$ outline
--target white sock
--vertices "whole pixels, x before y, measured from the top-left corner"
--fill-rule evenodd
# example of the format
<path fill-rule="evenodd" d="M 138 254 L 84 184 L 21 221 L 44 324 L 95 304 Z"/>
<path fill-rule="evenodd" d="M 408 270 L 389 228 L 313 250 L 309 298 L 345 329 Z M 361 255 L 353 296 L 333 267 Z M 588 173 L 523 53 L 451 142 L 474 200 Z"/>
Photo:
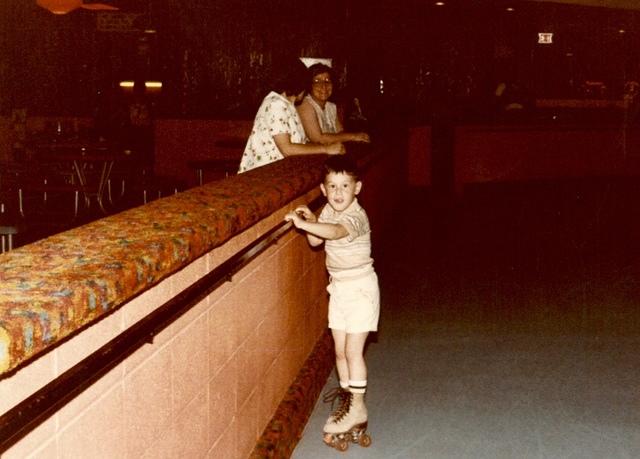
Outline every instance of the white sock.
<path fill-rule="evenodd" d="M 363 394 L 366 392 L 367 384 L 367 380 L 349 380 L 349 389 L 352 393 L 357 394 Z"/>

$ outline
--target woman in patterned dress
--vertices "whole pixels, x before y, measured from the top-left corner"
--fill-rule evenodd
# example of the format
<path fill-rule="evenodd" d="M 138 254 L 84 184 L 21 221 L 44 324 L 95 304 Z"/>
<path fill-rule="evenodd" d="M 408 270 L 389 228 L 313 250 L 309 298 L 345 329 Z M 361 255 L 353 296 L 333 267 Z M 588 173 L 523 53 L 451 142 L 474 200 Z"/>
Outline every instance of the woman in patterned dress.
<path fill-rule="evenodd" d="M 309 143 L 295 105 L 303 99 L 306 82 L 306 69 L 301 62 L 297 61 L 275 89 L 264 98 L 255 118 L 253 126 L 240 162 L 238 173 L 242 173 L 250 170 L 282 159 L 287 156 L 309 154 L 344 154 L 344 148 L 340 142 L 318 143 Z"/>

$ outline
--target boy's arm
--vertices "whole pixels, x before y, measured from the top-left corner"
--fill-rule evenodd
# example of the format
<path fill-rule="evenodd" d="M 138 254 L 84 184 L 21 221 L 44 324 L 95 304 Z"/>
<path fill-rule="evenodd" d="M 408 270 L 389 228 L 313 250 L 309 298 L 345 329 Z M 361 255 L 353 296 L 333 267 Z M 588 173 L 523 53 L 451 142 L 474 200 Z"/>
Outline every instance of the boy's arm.
<path fill-rule="evenodd" d="M 307 232 L 306 235 L 308 242 L 312 247 L 316 247 L 320 245 L 324 242 L 324 240 L 312 234 Z"/>
<path fill-rule="evenodd" d="M 296 227 L 306 232 L 309 244 L 313 246 L 318 246 L 325 240 L 332 240 L 344 238 L 349 234 L 346 228 L 342 224 L 321 223 L 317 222 L 316 216 L 305 206 L 300 206 L 296 211 L 290 212 L 285 216 L 285 220 L 293 222 Z"/>
<path fill-rule="evenodd" d="M 305 205 L 301 205 L 296 208 L 294 212 L 295 216 L 302 220 L 310 222 L 317 222 L 317 216 Z M 306 232 L 306 236 L 309 244 L 313 247 L 321 245 L 324 241 L 324 240 Z M 294 221 L 294 226 L 295 224 L 294 216 L 291 217 L 285 216 L 285 220 Z"/>
<path fill-rule="evenodd" d="M 300 219 L 299 223 L 294 222 L 297 228 L 301 229 L 307 232 L 308 237 L 313 236 L 322 240 L 337 240 L 345 237 L 349 234 L 347 230 L 343 225 L 339 224 L 327 223 L 311 222 Z"/>

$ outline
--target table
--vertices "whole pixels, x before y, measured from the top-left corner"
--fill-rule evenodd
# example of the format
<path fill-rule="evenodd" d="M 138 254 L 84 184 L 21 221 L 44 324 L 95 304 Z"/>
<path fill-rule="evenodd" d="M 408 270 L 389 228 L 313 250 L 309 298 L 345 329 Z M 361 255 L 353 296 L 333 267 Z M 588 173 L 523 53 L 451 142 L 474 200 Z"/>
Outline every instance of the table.
<path fill-rule="evenodd" d="M 95 199 L 102 212 L 108 214 L 103 202 L 104 193 L 115 161 L 125 161 L 129 158 L 121 153 L 83 154 L 83 151 L 78 153 L 68 153 L 56 155 L 54 159 L 58 161 L 69 162 L 73 165 L 73 168 L 84 195 L 86 207 L 90 207 L 92 199 Z M 99 169 L 99 173 L 95 182 L 92 175 L 87 173 L 90 164 L 96 164 Z"/>
<path fill-rule="evenodd" d="M 108 142 L 83 139 L 54 139 L 33 143 L 32 147 L 37 151 L 34 160 L 41 164 L 50 164 L 54 165 L 65 164 L 71 164 L 74 176 L 81 188 L 84 198 L 86 207 L 90 207 L 93 199 L 95 199 L 100 209 L 104 214 L 108 213 L 103 201 L 104 193 L 115 161 L 128 160 L 127 156 L 114 150 L 113 146 Z M 91 164 L 96 164 L 99 174 L 88 174 Z"/>

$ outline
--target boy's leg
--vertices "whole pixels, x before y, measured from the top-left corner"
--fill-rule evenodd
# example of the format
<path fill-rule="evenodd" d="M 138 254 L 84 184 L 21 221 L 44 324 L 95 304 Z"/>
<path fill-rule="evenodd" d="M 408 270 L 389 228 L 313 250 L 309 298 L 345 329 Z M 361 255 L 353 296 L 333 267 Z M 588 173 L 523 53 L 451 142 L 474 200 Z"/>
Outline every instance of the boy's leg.
<path fill-rule="evenodd" d="M 334 341 L 336 361 L 336 367 L 341 387 L 346 388 L 344 384 L 351 380 L 361 381 L 367 379 L 367 369 L 363 354 L 366 341 L 369 332 L 347 334 L 344 330 L 331 329 Z"/>
<path fill-rule="evenodd" d="M 364 332 L 362 333 L 352 333 L 346 334 L 345 343 L 345 350 L 347 366 L 347 373 L 350 380 L 358 380 L 362 381 L 367 379 L 367 369 L 363 354 L 366 341 L 369 332 Z"/>
<path fill-rule="evenodd" d="M 336 370 L 339 380 L 340 389 L 333 389 L 324 394 L 323 402 L 331 402 L 332 406 L 332 411 L 324 426 L 333 422 L 338 415 L 349 407 L 351 398 L 349 390 L 349 374 L 346 356 L 346 333 L 344 330 L 332 329 L 331 330 L 334 341 L 334 347 L 336 366 Z"/>
<path fill-rule="evenodd" d="M 324 428 L 325 433 L 329 434 L 333 434 L 347 431 L 356 425 L 362 424 L 367 421 L 368 415 L 364 400 L 367 382 L 367 371 L 363 354 L 368 332 L 360 333 L 346 334 L 344 347 L 346 356 L 347 366 L 347 373 L 349 377 L 349 387 L 348 398 L 345 398 L 344 402 L 339 408 L 327 421 Z"/>
<path fill-rule="evenodd" d="M 339 378 L 340 386 L 344 389 L 348 389 L 348 382 L 350 378 L 349 367 L 347 361 L 347 350 L 346 346 L 347 342 L 347 333 L 343 330 L 331 329 L 334 341 L 336 364 L 336 370 Z"/>
<path fill-rule="evenodd" d="M 356 419 L 360 422 L 366 421 L 367 417 L 367 411 L 364 402 L 364 398 L 367 386 L 367 369 L 363 354 L 368 332 L 362 333 L 348 333 L 346 340 L 346 350 L 349 373 L 349 389 L 353 396 L 352 408 Z"/>

